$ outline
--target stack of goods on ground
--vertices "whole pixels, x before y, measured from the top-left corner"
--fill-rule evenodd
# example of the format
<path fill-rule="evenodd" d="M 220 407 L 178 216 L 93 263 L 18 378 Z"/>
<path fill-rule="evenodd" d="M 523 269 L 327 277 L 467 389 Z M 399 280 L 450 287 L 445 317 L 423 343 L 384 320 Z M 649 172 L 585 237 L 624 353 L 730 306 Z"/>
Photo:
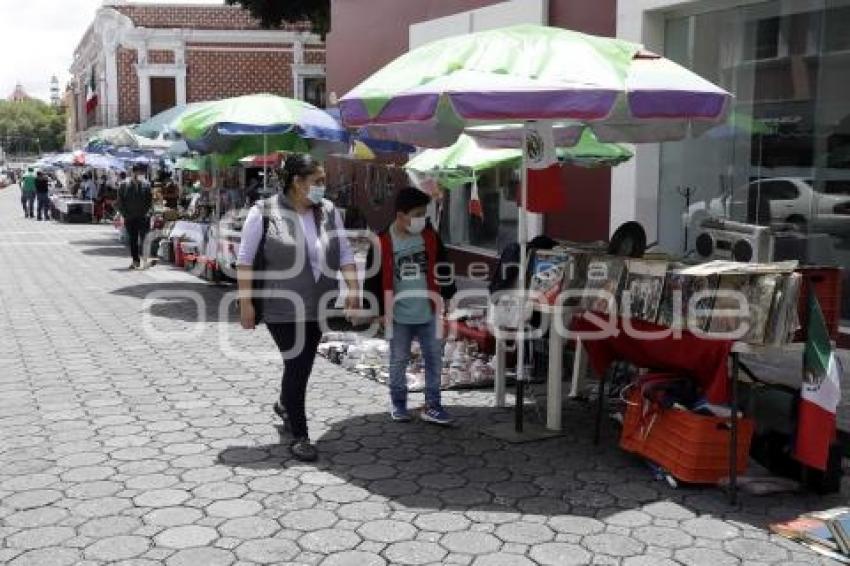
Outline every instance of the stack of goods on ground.
<path fill-rule="evenodd" d="M 850 507 L 840 507 L 823 511 L 807 513 L 793 520 L 781 523 L 777 523 L 770 526 L 771 531 L 782 536 L 795 541 L 825 556 L 842 563 L 850 564 Z"/>
<path fill-rule="evenodd" d="M 382 383 L 389 382 L 389 342 L 383 338 L 365 339 L 360 334 L 353 332 L 331 332 L 326 334 L 318 349 L 320 355 L 350 371 Z M 441 388 L 445 390 L 481 388 L 493 385 L 495 374 L 494 360 L 491 355 L 479 352 L 476 342 L 450 339 L 444 344 L 443 365 L 441 369 Z M 425 370 L 421 350 L 418 343 L 414 341 L 408 367 L 406 373 L 409 391 L 423 391 L 425 386 Z"/>

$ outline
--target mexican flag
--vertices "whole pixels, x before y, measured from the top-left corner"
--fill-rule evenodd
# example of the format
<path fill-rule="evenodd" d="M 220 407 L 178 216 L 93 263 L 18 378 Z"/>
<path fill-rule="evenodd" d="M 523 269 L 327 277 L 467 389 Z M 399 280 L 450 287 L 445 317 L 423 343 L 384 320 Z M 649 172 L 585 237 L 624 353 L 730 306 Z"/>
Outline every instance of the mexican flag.
<path fill-rule="evenodd" d="M 827 467 L 829 448 L 836 435 L 836 409 L 841 398 L 840 385 L 840 365 L 831 344 L 828 330 L 821 310 L 814 293 L 810 293 L 808 299 L 808 308 L 809 312 L 806 343 L 804 353 L 804 373 L 799 410 L 795 456 L 800 462 L 810 467 L 825 471 Z"/>
<path fill-rule="evenodd" d="M 562 186 L 561 169 L 557 157 L 552 124 L 544 121 L 526 123 L 525 130 L 525 137 L 528 192 L 528 202 L 525 208 L 530 212 L 538 213 L 557 212 L 565 209 L 566 205 L 565 193 Z M 522 203 L 519 197 L 518 202 Z"/>
<path fill-rule="evenodd" d="M 95 67 L 92 66 L 89 83 L 87 86 L 87 97 L 85 107 L 87 113 L 91 113 L 98 105 L 97 82 L 96 78 Z"/>

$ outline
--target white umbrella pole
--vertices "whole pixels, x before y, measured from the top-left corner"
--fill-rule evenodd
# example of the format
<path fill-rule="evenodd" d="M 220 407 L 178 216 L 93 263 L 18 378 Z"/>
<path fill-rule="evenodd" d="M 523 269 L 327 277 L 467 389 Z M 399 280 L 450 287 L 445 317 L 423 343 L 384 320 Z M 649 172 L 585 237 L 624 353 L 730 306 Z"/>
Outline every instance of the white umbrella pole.
<path fill-rule="evenodd" d="M 527 171 L 528 159 L 528 151 L 525 132 L 524 132 L 522 143 L 521 196 L 521 203 L 519 207 L 518 233 L 520 248 L 520 258 L 517 288 L 519 290 L 520 308 L 519 325 L 517 331 L 516 394 L 515 409 L 515 429 L 520 434 L 523 430 L 524 383 L 525 379 L 525 335 L 526 293 L 525 284 L 527 268 L 527 221 L 528 175 Z"/>
<path fill-rule="evenodd" d="M 267 181 L 268 177 L 267 166 L 267 162 L 266 157 L 268 153 L 267 146 L 267 134 L 263 134 L 263 183 L 264 197 L 267 190 Z"/>

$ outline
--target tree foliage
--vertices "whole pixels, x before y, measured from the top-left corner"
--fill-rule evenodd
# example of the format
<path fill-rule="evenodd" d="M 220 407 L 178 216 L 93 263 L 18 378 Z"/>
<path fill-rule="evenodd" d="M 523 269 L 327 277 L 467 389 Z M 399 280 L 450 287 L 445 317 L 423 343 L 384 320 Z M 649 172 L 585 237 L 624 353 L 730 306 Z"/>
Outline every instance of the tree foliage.
<path fill-rule="evenodd" d="M 65 139 L 66 122 L 64 112 L 39 100 L 31 100 L 16 102 L 0 100 L 0 143 L 8 153 L 35 153 L 40 150 L 44 152 L 61 150 L 64 145 Z"/>
<path fill-rule="evenodd" d="M 330 0 L 226 0 L 228 5 L 240 5 L 250 11 L 253 16 L 261 21 L 264 28 L 276 28 L 285 23 L 297 23 L 307 21 L 312 23 L 313 31 L 324 38 L 330 28 Z"/>

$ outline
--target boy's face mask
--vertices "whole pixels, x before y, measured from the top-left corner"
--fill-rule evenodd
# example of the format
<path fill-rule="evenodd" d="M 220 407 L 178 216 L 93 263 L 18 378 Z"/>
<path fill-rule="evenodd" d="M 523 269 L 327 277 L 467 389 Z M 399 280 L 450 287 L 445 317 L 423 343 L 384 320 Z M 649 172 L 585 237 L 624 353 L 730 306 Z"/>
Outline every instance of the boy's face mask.
<path fill-rule="evenodd" d="M 418 234 L 422 233 L 425 228 L 427 224 L 427 220 L 425 216 L 421 217 L 411 217 L 409 225 L 407 229 L 411 234 Z"/>

